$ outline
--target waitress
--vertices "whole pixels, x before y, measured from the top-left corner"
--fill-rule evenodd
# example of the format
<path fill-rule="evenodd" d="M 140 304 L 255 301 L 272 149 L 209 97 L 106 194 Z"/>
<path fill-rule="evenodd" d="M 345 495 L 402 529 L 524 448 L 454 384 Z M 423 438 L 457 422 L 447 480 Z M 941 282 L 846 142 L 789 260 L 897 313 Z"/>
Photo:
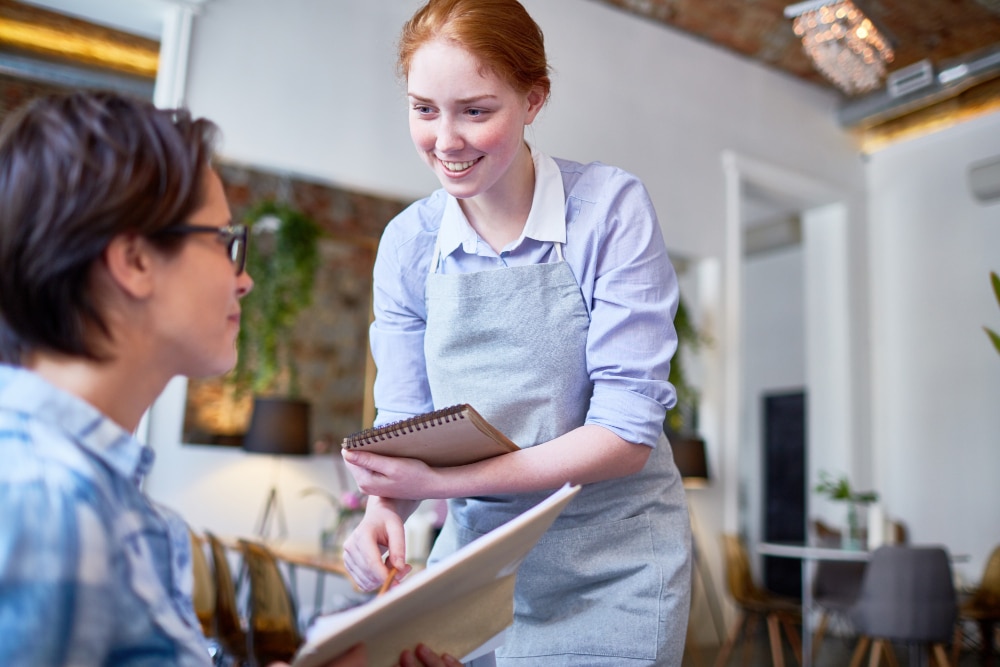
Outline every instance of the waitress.
<path fill-rule="evenodd" d="M 519 451 L 465 466 L 432 469 L 421 462 L 352 450 L 343 454 L 361 490 L 372 495 L 363 520 L 346 545 L 344 562 L 360 588 L 375 589 L 393 566 L 406 575 L 403 522 L 422 499 L 449 498 L 449 515 L 430 557 L 433 562 L 522 513 L 568 481 L 584 487 L 520 567 L 516 588 L 514 623 L 496 657 L 497 665 L 681 665 L 690 595 L 690 531 L 681 480 L 662 429 L 666 409 L 676 403 L 674 390 L 667 380 L 670 360 L 678 342 L 672 321 L 678 298 L 677 282 L 649 196 L 639 179 L 615 167 L 553 159 L 526 144 L 524 134 L 549 97 L 550 81 L 541 30 L 516 0 L 430 0 L 405 24 L 399 41 L 398 68 L 407 85 L 410 133 L 416 149 L 443 187 L 391 220 L 381 241 L 374 269 L 374 320 L 369 337 L 378 372 L 374 385 L 378 425 L 459 403 L 469 403 L 521 447 Z"/>

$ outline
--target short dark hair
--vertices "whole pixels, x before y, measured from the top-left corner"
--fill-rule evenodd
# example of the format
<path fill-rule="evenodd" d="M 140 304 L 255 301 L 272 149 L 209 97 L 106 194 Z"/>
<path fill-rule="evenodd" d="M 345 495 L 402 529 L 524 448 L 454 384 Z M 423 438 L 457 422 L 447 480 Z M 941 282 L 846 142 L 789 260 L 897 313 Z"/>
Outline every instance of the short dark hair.
<path fill-rule="evenodd" d="M 148 102 L 109 92 L 79 92 L 37 98 L 12 113 L 0 128 L 0 362 L 21 365 L 27 352 L 40 349 L 93 359 L 102 358 L 86 333 L 95 329 L 110 338 L 110 332 L 95 301 L 90 278 L 92 268 L 113 238 L 124 233 L 142 234 L 167 251 L 177 249 L 181 237 L 155 233 L 183 221 L 202 202 L 202 176 L 212 157 L 218 128 L 208 119 L 194 119 L 186 109 L 161 110 Z"/>

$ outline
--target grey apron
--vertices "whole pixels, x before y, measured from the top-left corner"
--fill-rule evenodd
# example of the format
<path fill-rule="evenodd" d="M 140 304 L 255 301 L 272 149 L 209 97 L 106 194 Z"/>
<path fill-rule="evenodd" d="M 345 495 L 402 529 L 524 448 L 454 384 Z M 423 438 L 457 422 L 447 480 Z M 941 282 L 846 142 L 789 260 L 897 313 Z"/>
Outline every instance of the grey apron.
<path fill-rule="evenodd" d="M 586 485 L 527 557 L 519 570 L 515 593 L 515 620 L 503 646 L 496 651 L 497 665 L 581 666 L 595 665 L 681 665 L 690 598 L 690 530 L 683 488 L 666 438 L 662 436 L 643 470 L 628 477 Z M 593 387 L 585 358 L 590 318 L 579 286 L 557 243 L 558 262 L 456 275 L 438 275 L 439 251 L 436 247 L 426 290 L 427 314 L 425 349 L 428 378 L 435 408 L 468 402 L 522 448 L 546 442 L 584 424 Z M 527 510 L 551 492 L 539 493 L 450 499 L 448 518 L 430 556 L 435 561 Z"/>

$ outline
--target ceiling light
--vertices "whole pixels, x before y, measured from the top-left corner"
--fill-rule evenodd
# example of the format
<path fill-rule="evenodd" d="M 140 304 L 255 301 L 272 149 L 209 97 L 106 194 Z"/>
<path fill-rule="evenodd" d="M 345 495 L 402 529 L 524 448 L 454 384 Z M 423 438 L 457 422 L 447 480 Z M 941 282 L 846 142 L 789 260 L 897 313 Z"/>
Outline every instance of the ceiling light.
<path fill-rule="evenodd" d="M 784 13 L 787 18 L 792 18 L 794 33 L 802 39 L 804 50 L 813 61 L 819 71 L 847 94 L 852 95 L 870 91 L 879 87 L 886 74 L 886 65 L 894 60 L 894 52 L 887 35 L 881 30 L 850 0 L 810 0 L 785 7 Z"/>

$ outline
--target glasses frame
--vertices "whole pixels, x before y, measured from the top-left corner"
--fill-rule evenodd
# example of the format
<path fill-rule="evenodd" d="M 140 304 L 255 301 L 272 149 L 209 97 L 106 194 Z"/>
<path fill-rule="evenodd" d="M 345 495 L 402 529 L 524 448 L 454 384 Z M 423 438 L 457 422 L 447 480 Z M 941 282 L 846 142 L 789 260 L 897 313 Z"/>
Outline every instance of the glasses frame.
<path fill-rule="evenodd" d="M 180 235 L 199 233 L 214 233 L 225 246 L 229 254 L 230 261 L 235 265 L 237 277 L 245 271 L 249 237 L 248 228 L 245 224 L 230 224 L 220 227 L 203 225 L 183 224 L 170 227 L 160 230 L 157 235 L 175 234 Z"/>

